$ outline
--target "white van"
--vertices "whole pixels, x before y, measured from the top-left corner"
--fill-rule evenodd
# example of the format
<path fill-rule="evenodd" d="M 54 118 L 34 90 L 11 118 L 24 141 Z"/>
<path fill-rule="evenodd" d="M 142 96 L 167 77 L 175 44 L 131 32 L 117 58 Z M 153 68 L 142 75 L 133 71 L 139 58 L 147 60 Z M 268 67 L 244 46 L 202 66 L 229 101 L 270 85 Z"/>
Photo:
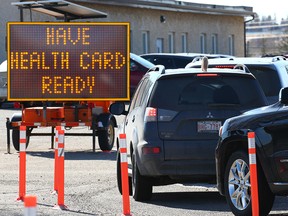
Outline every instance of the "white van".
<path fill-rule="evenodd" d="M 2 102 L 6 100 L 7 98 L 7 60 L 6 60 L 2 62 L 0 66 L 0 102 Z"/>

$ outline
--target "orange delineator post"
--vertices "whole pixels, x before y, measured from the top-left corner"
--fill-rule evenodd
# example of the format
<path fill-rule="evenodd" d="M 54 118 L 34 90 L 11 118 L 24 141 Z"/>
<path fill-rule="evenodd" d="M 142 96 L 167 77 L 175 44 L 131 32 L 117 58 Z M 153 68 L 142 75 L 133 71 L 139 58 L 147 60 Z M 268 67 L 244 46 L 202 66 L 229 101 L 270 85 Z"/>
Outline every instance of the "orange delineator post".
<path fill-rule="evenodd" d="M 55 138 L 54 155 L 54 191 L 57 192 L 58 190 L 58 143 L 59 131 L 61 130 L 61 126 L 56 126 Z"/>
<path fill-rule="evenodd" d="M 26 195 L 24 199 L 24 205 L 25 207 L 24 216 L 36 216 L 36 212 L 37 198 L 38 197 L 30 195 L 28 196 Z"/>
<path fill-rule="evenodd" d="M 16 199 L 23 201 L 25 196 L 26 190 L 26 126 L 20 126 L 19 152 L 19 197 Z"/>
<path fill-rule="evenodd" d="M 257 171 L 256 154 L 255 137 L 255 133 L 253 132 L 248 132 L 248 148 L 249 156 L 250 174 L 251 192 L 252 210 L 252 215 L 255 216 L 259 216 L 259 209 L 258 190 L 258 184 Z"/>
<path fill-rule="evenodd" d="M 123 208 L 123 214 L 121 214 L 127 216 L 131 215 L 130 212 L 130 206 L 129 191 L 128 172 L 127 152 L 126 135 L 127 134 L 120 134 L 119 137 L 119 144 L 121 163 L 121 171 L 122 189 Z"/>
<path fill-rule="evenodd" d="M 59 131 L 58 132 L 58 170 L 58 206 L 60 209 L 64 209 L 68 208 L 64 205 L 64 130 L 61 130 Z"/>

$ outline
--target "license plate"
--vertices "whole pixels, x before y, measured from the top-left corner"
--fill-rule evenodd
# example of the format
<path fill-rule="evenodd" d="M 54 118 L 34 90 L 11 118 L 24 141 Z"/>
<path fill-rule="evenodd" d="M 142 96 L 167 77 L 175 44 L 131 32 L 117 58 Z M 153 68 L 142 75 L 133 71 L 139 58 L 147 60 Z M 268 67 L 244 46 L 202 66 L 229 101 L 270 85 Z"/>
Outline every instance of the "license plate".
<path fill-rule="evenodd" d="M 199 133 L 204 132 L 212 132 L 217 133 L 221 126 L 221 121 L 198 121 L 197 126 L 197 130 Z"/>

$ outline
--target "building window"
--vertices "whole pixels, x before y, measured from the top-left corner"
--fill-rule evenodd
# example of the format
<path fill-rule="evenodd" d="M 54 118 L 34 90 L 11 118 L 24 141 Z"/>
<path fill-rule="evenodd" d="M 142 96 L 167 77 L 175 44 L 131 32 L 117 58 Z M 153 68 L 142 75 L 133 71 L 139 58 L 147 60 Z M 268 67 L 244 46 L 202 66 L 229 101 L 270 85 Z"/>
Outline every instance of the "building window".
<path fill-rule="evenodd" d="M 162 53 L 163 51 L 163 43 L 164 39 L 162 38 L 157 38 L 156 43 L 156 48 L 158 53 Z"/>
<path fill-rule="evenodd" d="M 168 39 L 169 47 L 169 51 L 170 53 L 174 53 L 174 32 L 172 32 L 168 34 Z"/>
<path fill-rule="evenodd" d="M 212 34 L 212 38 L 211 36 L 212 42 L 212 48 L 211 53 L 213 54 L 217 54 L 218 52 L 218 39 L 217 34 Z"/>
<path fill-rule="evenodd" d="M 183 33 L 181 36 L 181 41 L 182 47 L 181 51 L 182 49 L 182 52 L 185 52 L 183 53 L 187 52 L 187 33 Z"/>
<path fill-rule="evenodd" d="M 204 33 L 203 32 L 200 36 L 200 52 L 202 53 L 206 53 L 206 34 Z"/>
<path fill-rule="evenodd" d="M 149 46 L 149 33 L 150 32 L 146 31 L 142 33 L 142 36 L 143 50 L 144 55 L 145 53 L 149 53 L 149 48 L 148 50 Z"/>
<path fill-rule="evenodd" d="M 234 35 L 229 35 L 229 45 L 228 43 L 229 51 L 229 55 L 235 55 L 234 39 Z"/>

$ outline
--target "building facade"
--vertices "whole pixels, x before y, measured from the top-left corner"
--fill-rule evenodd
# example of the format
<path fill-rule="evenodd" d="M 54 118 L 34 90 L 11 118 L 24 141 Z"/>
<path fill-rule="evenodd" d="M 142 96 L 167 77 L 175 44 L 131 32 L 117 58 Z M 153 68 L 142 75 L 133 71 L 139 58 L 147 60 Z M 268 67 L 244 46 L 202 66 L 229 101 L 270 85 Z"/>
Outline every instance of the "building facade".
<path fill-rule="evenodd" d="M 283 55 L 287 56 L 288 50 L 288 20 L 282 19 L 281 23 L 277 23 L 276 20 L 270 20 L 266 21 L 254 20 L 246 25 L 246 56 L 268 56 Z"/>
<path fill-rule="evenodd" d="M 245 25 L 247 21 L 251 20 L 254 15 L 252 8 L 243 6 L 231 6 L 200 4 L 191 3 L 174 0 L 116 0 L 112 1 L 104 0 L 75 0 L 69 1 L 77 4 L 104 12 L 108 14 L 107 18 L 102 18 L 83 20 L 74 20 L 84 22 L 130 22 L 130 49 L 132 53 L 141 54 L 155 52 L 178 53 L 208 53 L 212 54 L 216 53 L 233 55 L 238 56 L 245 56 L 246 49 L 245 46 Z M 0 63 L 6 59 L 5 43 L 6 29 L 6 22 L 11 21 L 20 21 L 19 9 L 15 6 L 11 5 L 12 0 L 4 0 L 0 9 L 2 17 L 0 23 L 1 27 L 0 32 Z M 59 21 L 51 17 L 35 12 L 28 10 L 23 10 L 23 21 Z"/>

